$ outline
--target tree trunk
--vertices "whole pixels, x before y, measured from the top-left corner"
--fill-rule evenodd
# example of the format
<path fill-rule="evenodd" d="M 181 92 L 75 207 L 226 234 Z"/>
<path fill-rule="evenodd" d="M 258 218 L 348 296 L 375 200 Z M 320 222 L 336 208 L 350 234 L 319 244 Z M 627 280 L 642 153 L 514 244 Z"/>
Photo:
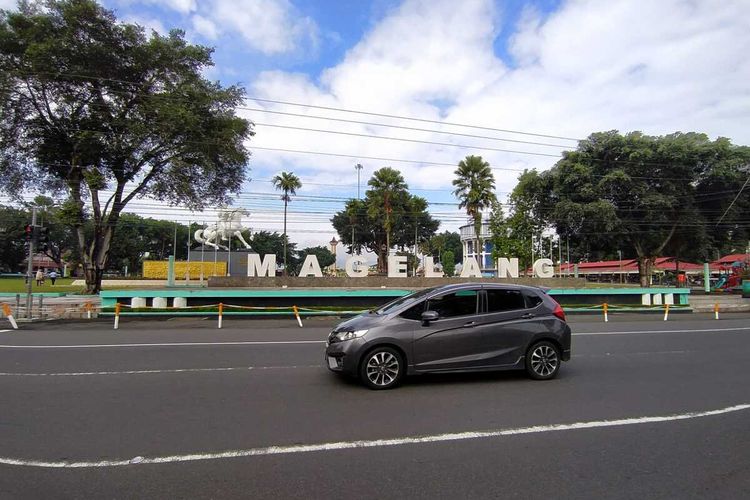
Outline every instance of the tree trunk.
<path fill-rule="evenodd" d="M 86 294 L 93 295 L 98 294 L 101 290 L 101 285 L 104 269 L 98 269 L 94 266 L 89 266 L 86 264 L 84 264 L 84 275 L 86 286 L 84 293 Z"/>
<path fill-rule="evenodd" d="M 650 286 L 651 275 L 653 262 L 653 259 L 649 257 L 638 255 L 638 262 L 639 278 L 641 287 L 645 288 Z"/>

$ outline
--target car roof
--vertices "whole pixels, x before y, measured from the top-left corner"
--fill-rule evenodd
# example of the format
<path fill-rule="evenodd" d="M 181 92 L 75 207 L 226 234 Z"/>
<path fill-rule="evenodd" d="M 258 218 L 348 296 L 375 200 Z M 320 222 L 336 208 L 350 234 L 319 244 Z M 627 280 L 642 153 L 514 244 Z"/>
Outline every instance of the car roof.
<path fill-rule="evenodd" d="M 452 290 L 459 290 L 469 288 L 498 289 L 522 289 L 545 292 L 545 289 L 540 287 L 526 285 L 509 283 L 485 282 L 469 282 L 467 283 L 459 283 L 436 286 L 433 290 L 433 292 L 444 292 Z"/>

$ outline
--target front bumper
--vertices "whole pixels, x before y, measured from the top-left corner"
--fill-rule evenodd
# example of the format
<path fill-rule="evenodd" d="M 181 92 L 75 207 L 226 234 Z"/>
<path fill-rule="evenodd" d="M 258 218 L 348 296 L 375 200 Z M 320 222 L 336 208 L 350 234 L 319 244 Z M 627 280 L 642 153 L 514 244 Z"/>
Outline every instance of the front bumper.
<path fill-rule="evenodd" d="M 325 362 L 327 367 L 332 371 L 357 376 L 359 364 L 363 348 L 366 342 L 360 337 L 355 339 L 328 344 L 325 353 Z"/>

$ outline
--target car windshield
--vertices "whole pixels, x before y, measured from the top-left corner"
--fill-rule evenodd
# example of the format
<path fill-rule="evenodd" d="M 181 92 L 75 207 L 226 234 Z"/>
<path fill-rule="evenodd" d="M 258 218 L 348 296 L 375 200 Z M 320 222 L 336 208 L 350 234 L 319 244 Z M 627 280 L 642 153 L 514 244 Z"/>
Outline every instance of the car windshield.
<path fill-rule="evenodd" d="M 434 290 L 434 288 L 430 288 L 428 289 L 420 290 L 399 298 L 384 305 L 373 311 L 377 314 L 388 314 L 404 306 L 415 303 L 430 292 Z"/>

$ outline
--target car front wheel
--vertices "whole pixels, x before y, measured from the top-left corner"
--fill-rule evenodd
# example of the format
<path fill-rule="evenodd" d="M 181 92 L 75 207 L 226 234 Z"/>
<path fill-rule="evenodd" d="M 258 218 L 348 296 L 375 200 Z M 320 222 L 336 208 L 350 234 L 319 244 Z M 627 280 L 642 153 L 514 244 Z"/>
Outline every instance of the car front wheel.
<path fill-rule="evenodd" d="M 378 390 L 389 389 L 395 387 L 402 379 L 405 368 L 403 358 L 399 352 L 389 347 L 378 347 L 367 353 L 363 359 L 360 370 L 360 377 L 363 383 L 371 389 Z"/>
<path fill-rule="evenodd" d="M 526 371 L 531 378 L 538 380 L 546 380 L 554 378 L 558 373 L 561 362 L 561 358 L 558 348 L 552 343 L 548 341 L 542 341 L 535 344 L 527 351 L 526 358 Z"/>

